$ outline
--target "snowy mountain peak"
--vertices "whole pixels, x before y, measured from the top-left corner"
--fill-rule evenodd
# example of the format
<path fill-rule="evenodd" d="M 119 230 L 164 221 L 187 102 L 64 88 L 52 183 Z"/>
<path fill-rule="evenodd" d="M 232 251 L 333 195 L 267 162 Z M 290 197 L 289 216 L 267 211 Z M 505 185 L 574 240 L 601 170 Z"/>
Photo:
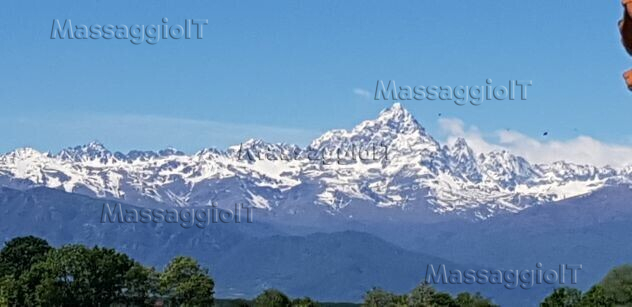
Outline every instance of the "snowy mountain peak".
<path fill-rule="evenodd" d="M 127 154 L 113 153 L 97 142 L 62 150 L 58 155 L 42 153 L 30 148 L 22 148 L 0 156 L 0 185 L 15 188 L 44 186 L 96 197 L 119 198 L 137 205 L 199 206 L 212 202 L 230 206 L 237 202 L 243 202 L 262 209 L 289 212 L 324 209 L 329 215 L 341 212 L 352 203 L 355 210 L 361 210 L 362 206 L 399 207 L 403 210 L 431 210 L 440 214 L 454 214 L 483 219 L 504 212 L 517 212 L 529 207 L 592 192 L 608 184 L 631 182 L 632 167 L 620 170 L 561 162 L 544 165 L 533 165 L 523 158 L 504 151 L 476 153 L 462 137 L 452 144 L 441 146 L 400 103 L 396 103 L 381 112 L 376 119 L 364 121 L 350 130 L 332 130 L 315 139 L 307 149 L 282 143 L 274 144 L 256 139 L 250 139 L 225 151 L 209 148 L 188 156 L 172 148 L 159 151 L 131 151 Z"/>
<path fill-rule="evenodd" d="M 111 152 L 102 144 L 94 141 L 85 145 L 77 146 L 73 148 L 68 148 L 61 151 L 58 155 L 61 159 L 65 160 L 69 160 L 78 162 L 83 161 L 90 161 L 99 160 L 100 162 L 107 163 L 113 156 Z"/>
<path fill-rule="evenodd" d="M 499 151 L 493 151 L 487 154 L 483 154 L 479 155 L 479 163 L 481 170 L 487 181 L 498 182 L 508 187 L 513 188 L 519 184 L 523 184 L 533 178 L 538 176 L 538 172 L 533 167 L 530 163 L 523 158 L 512 154 L 504 150 Z"/>
<path fill-rule="evenodd" d="M 124 160 L 132 160 L 130 161 L 139 160 L 146 160 L 159 157 L 160 156 L 158 153 L 151 151 L 146 151 L 132 150 L 126 155 L 125 155 L 118 153 L 114 155 L 119 159 Z"/>
<path fill-rule="evenodd" d="M 159 155 L 164 157 L 171 156 L 181 156 L 185 155 L 185 153 L 176 149 L 177 148 L 169 147 L 158 151 L 158 153 Z"/>
<path fill-rule="evenodd" d="M 6 159 L 10 159 L 16 161 L 25 160 L 40 159 L 48 157 L 50 155 L 47 153 L 43 153 L 29 147 L 22 147 L 24 148 L 19 148 L 12 151 L 2 156 L 2 157 Z"/>
<path fill-rule="evenodd" d="M 410 112 L 404 108 L 401 104 L 396 102 L 392 106 L 381 111 L 376 121 L 392 123 L 398 126 L 403 126 L 411 124 L 418 124 Z"/>
<path fill-rule="evenodd" d="M 455 176 L 461 176 L 474 182 L 479 182 L 481 179 L 481 174 L 474 151 L 469 146 L 464 138 L 458 138 L 452 146 L 446 146 L 444 149 L 450 160 L 449 164 Z"/>
<path fill-rule="evenodd" d="M 375 120 L 371 120 L 365 121 L 353 129 L 354 132 L 358 133 L 362 131 L 379 132 L 379 131 L 386 132 L 386 131 L 397 134 L 425 133 L 425 129 L 420 125 L 410 112 L 409 112 L 399 103 L 395 103 L 390 107 L 383 110 Z"/>
<path fill-rule="evenodd" d="M 455 141 L 454 145 L 452 146 L 455 148 L 469 148 L 469 147 L 466 140 L 462 137 L 458 137 Z"/>
<path fill-rule="evenodd" d="M 450 156 L 460 159 L 474 159 L 474 153 L 473 151 L 464 138 L 460 137 L 456 139 L 455 143 L 451 146 L 446 149 L 450 152 Z"/>
<path fill-rule="evenodd" d="M 264 146 L 267 144 L 264 140 L 251 138 L 241 144 L 247 147 L 258 146 Z"/>
<path fill-rule="evenodd" d="M 199 157 L 203 157 L 210 158 L 217 157 L 223 155 L 223 152 L 215 148 L 205 148 L 195 153 L 194 156 Z"/>

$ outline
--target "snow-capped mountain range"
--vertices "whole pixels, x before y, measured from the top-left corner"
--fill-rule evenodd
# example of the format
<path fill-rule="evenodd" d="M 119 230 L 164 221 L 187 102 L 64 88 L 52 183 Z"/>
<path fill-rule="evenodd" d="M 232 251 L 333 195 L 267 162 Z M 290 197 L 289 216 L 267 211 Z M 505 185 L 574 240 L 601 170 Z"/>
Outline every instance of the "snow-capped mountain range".
<path fill-rule="evenodd" d="M 475 153 L 462 138 L 453 144 L 441 146 L 398 102 L 391 107 L 382 111 L 377 119 L 364 121 L 350 131 L 333 129 L 316 139 L 306 148 L 285 144 L 270 144 L 256 139 L 223 150 L 205 149 L 189 156 L 172 148 L 160 151 L 133 151 L 126 154 L 108 151 L 102 144 L 94 143 L 63 150 L 59 154 L 42 153 L 30 148 L 21 148 L 0 156 L 0 186 L 23 189 L 41 186 L 97 197 L 122 200 L 136 205 L 196 206 L 212 203 L 242 202 L 267 210 L 285 210 L 294 206 L 314 206 L 332 214 L 342 213 L 349 204 L 359 204 L 363 206 L 400 208 L 406 211 L 422 205 L 441 215 L 455 214 L 483 219 L 501 213 L 514 213 L 529 207 L 586 194 L 610 184 L 630 183 L 632 168 L 615 169 L 561 162 L 543 165 L 536 165 L 505 151 Z M 348 156 L 350 147 L 372 158 L 360 159 L 363 154 Z M 338 149 L 342 149 L 342 160 L 339 156 Z"/>

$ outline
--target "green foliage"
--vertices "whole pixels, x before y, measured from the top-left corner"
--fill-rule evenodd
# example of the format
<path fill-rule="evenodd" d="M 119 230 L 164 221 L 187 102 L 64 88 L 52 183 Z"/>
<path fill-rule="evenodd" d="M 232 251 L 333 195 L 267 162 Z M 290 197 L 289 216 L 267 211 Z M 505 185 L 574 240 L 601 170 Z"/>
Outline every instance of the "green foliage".
<path fill-rule="evenodd" d="M 469 293 L 461 293 L 455 299 L 448 293 L 438 291 L 429 284 L 424 282 L 412 290 L 409 294 L 401 296 L 376 288 L 368 292 L 365 296 L 363 306 L 372 307 L 380 307 L 384 306 L 395 307 L 403 306 L 410 307 L 497 307 L 489 299 L 485 298 L 478 293 L 473 295 Z"/>
<path fill-rule="evenodd" d="M 540 306 L 543 307 L 574 307 L 578 305 L 582 299 L 582 295 L 581 291 L 573 288 L 564 287 L 555 289 L 553 293 L 544 299 Z"/>
<path fill-rule="evenodd" d="M 435 296 L 437 292 L 432 286 L 425 282 L 414 288 L 408 296 L 408 305 L 415 307 L 420 306 L 418 307 L 425 306 L 433 306 Z"/>
<path fill-rule="evenodd" d="M 284 294 L 278 290 L 274 289 L 267 289 L 254 300 L 254 307 L 287 307 L 291 306 L 290 299 Z"/>
<path fill-rule="evenodd" d="M 270 302 L 278 301 L 281 306 L 302 307 L 317 307 L 354 306 L 360 306 L 355 304 L 346 304 L 328 303 L 322 304 L 313 300 L 309 297 L 297 298 L 293 300 L 288 299 L 287 301 L 283 298 L 284 294 L 276 290 L 271 289 L 261 294 L 257 304 L 257 299 L 250 301 L 243 299 L 220 299 L 216 300 L 215 305 L 217 307 L 242 307 L 265 306 L 269 306 L 266 304 L 275 304 Z"/>
<path fill-rule="evenodd" d="M 8 276 L 0 277 L 0 306 L 9 306 L 12 302 L 16 302 L 18 297 L 19 290 L 17 282 L 11 275 L 6 275 Z"/>
<path fill-rule="evenodd" d="M 433 302 L 435 296 L 437 292 L 429 283 L 423 282 L 418 286 L 413 289 L 408 296 L 408 306 L 431 306 Z"/>
<path fill-rule="evenodd" d="M 7 274 L 0 278 L 0 306 L 100 306 L 116 304 L 124 304 L 136 306 L 152 306 L 157 286 L 157 273 L 151 269 L 146 268 L 132 260 L 126 255 L 111 249 L 97 247 L 90 249 L 80 245 L 69 245 L 56 249 L 51 248 L 46 241 L 33 237 L 23 237 L 9 241 L 0 253 L 3 270 Z"/>
<path fill-rule="evenodd" d="M 0 277 L 8 275 L 12 275 L 17 279 L 24 272 L 28 271 L 33 264 L 44 259 L 46 255 L 51 248 L 49 244 L 44 240 L 33 236 L 28 236 L 26 237 L 18 237 L 7 242 L 0 252 Z"/>
<path fill-rule="evenodd" d="M 440 292 L 434 295 L 432 304 L 429 306 L 444 307 L 455 307 L 457 306 L 453 298 L 447 293 Z"/>
<path fill-rule="evenodd" d="M 611 270 L 600 283 L 603 287 L 605 296 L 613 299 L 615 305 L 632 305 L 632 265 L 622 265 L 624 266 L 617 267 Z"/>
<path fill-rule="evenodd" d="M 584 294 L 578 306 L 583 307 L 609 307 L 614 305 L 614 300 L 607 295 L 604 290 L 603 286 L 598 284 L 594 286 L 588 291 Z"/>
<path fill-rule="evenodd" d="M 497 307 L 497 305 L 493 304 L 490 300 L 484 297 L 480 293 L 476 293 L 473 295 L 469 293 L 465 292 L 457 295 L 455 302 L 456 306 L 467 307 Z"/>
<path fill-rule="evenodd" d="M 253 306 L 251 302 L 245 299 L 216 299 L 215 302 L 215 307 L 249 307 Z"/>
<path fill-rule="evenodd" d="M 563 288 L 557 289 L 542 302 L 541 306 L 550 307 L 599 307 L 622 306 L 632 306 L 632 266 L 628 265 L 624 265 L 613 269 L 605 276 L 601 282 L 582 295 L 579 290 L 568 288 Z"/>
<path fill-rule="evenodd" d="M 424 282 L 412 290 L 410 294 L 408 294 L 407 299 L 407 306 L 416 307 L 444 307 L 458 306 L 455 300 L 448 293 L 440 292 L 436 290 L 428 283 Z"/>
<path fill-rule="evenodd" d="M 291 302 L 291 306 L 294 307 L 320 307 L 321 305 L 317 302 L 308 297 L 303 297 L 305 298 L 299 298 L 295 299 Z"/>
<path fill-rule="evenodd" d="M 135 262 L 126 255 L 111 249 L 95 247 L 91 249 L 81 245 L 67 245 L 55 250 L 44 240 L 33 237 L 22 237 L 10 240 L 0 252 L 0 306 L 152 306 L 158 299 L 164 299 L 168 306 L 210 306 L 214 304 L 213 295 L 214 284 L 207 271 L 201 268 L 195 260 L 185 257 L 175 257 L 162 274 Z M 159 294 L 166 294 L 161 298 Z"/>
<path fill-rule="evenodd" d="M 45 260 L 34 264 L 29 271 L 22 276 L 20 283 L 25 293 L 25 304 L 45 305 L 52 303 L 56 305 L 107 305 L 124 301 L 123 290 L 125 284 L 127 272 L 134 266 L 134 262 L 124 254 L 118 253 L 112 249 L 98 248 L 89 249 L 81 245 L 68 245 L 49 253 Z"/>
<path fill-rule="evenodd" d="M 165 270 L 160 277 L 160 289 L 162 293 L 166 298 L 166 303 L 175 306 L 210 306 L 214 304 L 214 282 L 209 276 L 207 270 L 201 268 L 197 261 L 189 257 L 178 256 L 174 258 L 167 266 Z"/>
<path fill-rule="evenodd" d="M 159 273 L 152 268 L 148 268 L 136 263 L 126 272 L 123 297 L 123 301 L 134 306 L 152 306 L 155 298 L 158 294 L 159 282 Z"/>
<path fill-rule="evenodd" d="M 408 306 L 406 300 L 406 296 L 401 296 L 391 293 L 379 288 L 374 288 L 367 292 L 364 298 L 363 306 L 370 307 L 391 307 Z"/>

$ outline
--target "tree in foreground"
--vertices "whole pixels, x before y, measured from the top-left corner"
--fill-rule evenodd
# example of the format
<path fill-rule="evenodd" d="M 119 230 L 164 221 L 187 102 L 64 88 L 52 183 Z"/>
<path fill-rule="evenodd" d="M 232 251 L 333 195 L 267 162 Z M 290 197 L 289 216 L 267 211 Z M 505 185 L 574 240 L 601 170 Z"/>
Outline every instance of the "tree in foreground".
<path fill-rule="evenodd" d="M 290 299 L 284 294 L 278 290 L 274 289 L 268 289 L 254 299 L 254 307 L 287 307 L 291 306 Z"/>
<path fill-rule="evenodd" d="M 454 299 L 449 293 L 438 291 L 432 287 L 429 283 L 424 282 L 417 286 L 408 295 L 397 295 L 378 288 L 375 288 L 365 294 L 363 306 L 372 307 L 383 307 L 381 306 L 396 307 L 402 306 L 411 307 L 498 307 L 494 304 L 490 300 L 482 296 L 478 293 L 474 294 L 466 293 L 461 293 Z"/>
<path fill-rule="evenodd" d="M 379 288 L 374 288 L 367 292 L 364 297 L 364 301 L 363 306 L 370 307 L 391 307 L 408 306 L 406 303 L 406 297 L 397 295 Z"/>
<path fill-rule="evenodd" d="M 434 297 L 433 300 L 433 304 L 428 306 L 439 307 L 457 307 L 457 306 L 454 300 L 450 295 L 450 294 L 442 292 L 438 292 Z M 415 306 L 419 306 L 417 305 L 412 305 Z"/>
<path fill-rule="evenodd" d="M 180 256 L 174 258 L 167 266 L 165 270 L 160 276 L 160 290 L 166 298 L 167 305 L 172 306 L 212 306 L 214 303 L 214 282 L 210 277 L 207 270 L 202 268 L 193 258 Z"/>
<path fill-rule="evenodd" d="M 603 279 L 600 284 L 603 288 L 604 296 L 613 300 L 614 305 L 624 305 L 628 306 L 632 305 L 632 265 L 624 265 L 612 269 Z"/>
<path fill-rule="evenodd" d="M 295 299 L 291 302 L 291 306 L 294 307 L 317 307 L 322 306 L 317 302 L 308 297 L 303 297 L 305 298 L 299 298 Z"/>
<path fill-rule="evenodd" d="M 423 282 L 418 286 L 414 288 L 408 296 L 408 305 L 413 306 L 430 306 L 434 303 L 434 299 L 437 292 L 429 283 Z"/>
<path fill-rule="evenodd" d="M 13 306 L 18 301 L 19 289 L 17 282 L 12 276 L 8 275 L 0 278 L 0 306 Z"/>
<path fill-rule="evenodd" d="M 29 288 L 21 286 L 19 282 L 23 274 L 29 271 L 33 264 L 43 261 L 52 248 L 45 240 L 32 236 L 18 237 L 6 242 L 0 253 L 0 306 L 15 305 L 24 305 L 26 295 L 34 290 L 34 287 Z"/>
<path fill-rule="evenodd" d="M 123 291 L 125 284 L 127 272 L 134 266 L 134 262 L 126 255 L 117 252 L 112 249 L 98 248 L 89 249 L 81 245 L 68 245 L 59 249 L 53 250 L 49 253 L 45 260 L 34 264 L 27 273 L 23 274 L 19 281 L 21 289 L 26 293 L 23 304 L 32 305 L 67 305 L 87 306 L 108 305 L 124 301 Z"/>
<path fill-rule="evenodd" d="M 473 295 L 469 293 L 465 292 L 457 295 L 455 302 L 456 306 L 467 307 L 498 307 L 494 304 L 487 298 L 483 297 L 480 293 L 476 293 Z"/>
<path fill-rule="evenodd" d="M 159 281 L 159 273 L 152 268 L 145 267 L 137 263 L 135 263 L 128 271 L 125 276 L 125 281 L 123 297 L 126 304 L 134 306 L 152 306 L 158 295 Z"/>
<path fill-rule="evenodd" d="M 614 300 L 607 295 L 604 290 L 603 286 L 598 284 L 594 286 L 588 291 L 584 294 L 580 302 L 577 306 L 584 307 L 609 307 L 614 305 Z"/>
<path fill-rule="evenodd" d="M 166 306 L 211 306 L 215 303 L 213 297 L 214 281 L 208 276 L 208 271 L 200 267 L 194 259 L 186 257 L 176 257 L 168 265 L 163 273 L 156 272 L 153 268 L 145 267 L 127 256 L 112 249 L 96 247 L 88 248 L 82 245 L 67 245 L 57 249 L 52 248 L 46 241 L 35 237 L 22 237 L 10 240 L 0 252 L 0 306 L 153 306 L 163 293 Z"/>
<path fill-rule="evenodd" d="M 33 264 L 43 260 L 48 252 L 52 249 L 48 243 L 44 240 L 33 236 L 15 238 L 7 242 L 0 252 L 0 277 L 2 276 L 11 275 L 17 278 L 24 272 L 28 271 Z"/>
<path fill-rule="evenodd" d="M 598 307 L 621 306 L 632 306 L 632 265 L 624 265 L 613 269 L 605 276 L 601 282 L 582 295 L 579 290 L 568 288 L 561 288 L 557 289 L 542 302 L 541 306 L 546 307 L 550 306 L 573 307 Z"/>
<path fill-rule="evenodd" d="M 438 291 L 432 287 L 429 283 L 423 282 L 418 286 L 413 289 L 407 296 L 407 306 L 420 307 L 432 306 L 433 307 L 444 307 L 459 306 L 455 301 L 450 294 L 443 292 Z"/>
<path fill-rule="evenodd" d="M 544 299 L 540 306 L 543 307 L 574 307 L 578 305 L 582 299 L 582 293 L 578 290 L 573 288 L 563 287 L 555 289 L 553 293 Z"/>

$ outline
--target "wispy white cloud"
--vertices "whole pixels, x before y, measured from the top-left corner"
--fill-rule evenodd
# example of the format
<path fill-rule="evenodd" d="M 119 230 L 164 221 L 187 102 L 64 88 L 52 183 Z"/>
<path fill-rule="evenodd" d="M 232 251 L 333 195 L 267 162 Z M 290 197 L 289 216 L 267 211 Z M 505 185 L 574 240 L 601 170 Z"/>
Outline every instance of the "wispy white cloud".
<path fill-rule="evenodd" d="M 366 99 L 370 99 L 372 96 L 371 92 L 368 91 L 360 88 L 354 88 L 353 91 L 354 94 Z"/>
<path fill-rule="evenodd" d="M 534 163 L 549 163 L 562 160 L 580 164 L 589 164 L 597 166 L 609 165 L 615 167 L 620 167 L 632 164 L 632 146 L 605 143 L 588 136 L 580 136 L 567 140 L 539 140 L 516 131 L 499 130 L 489 133 L 483 133 L 475 126 L 467 126 L 463 121 L 453 118 L 439 119 L 439 125 L 443 133 L 447 136 L 446 141 L 451 144 L 459 137 L 464 137 L 476 153 L 483 153 L 495 150 L 506 150 L 514 154 L 521 156 Z"/>

